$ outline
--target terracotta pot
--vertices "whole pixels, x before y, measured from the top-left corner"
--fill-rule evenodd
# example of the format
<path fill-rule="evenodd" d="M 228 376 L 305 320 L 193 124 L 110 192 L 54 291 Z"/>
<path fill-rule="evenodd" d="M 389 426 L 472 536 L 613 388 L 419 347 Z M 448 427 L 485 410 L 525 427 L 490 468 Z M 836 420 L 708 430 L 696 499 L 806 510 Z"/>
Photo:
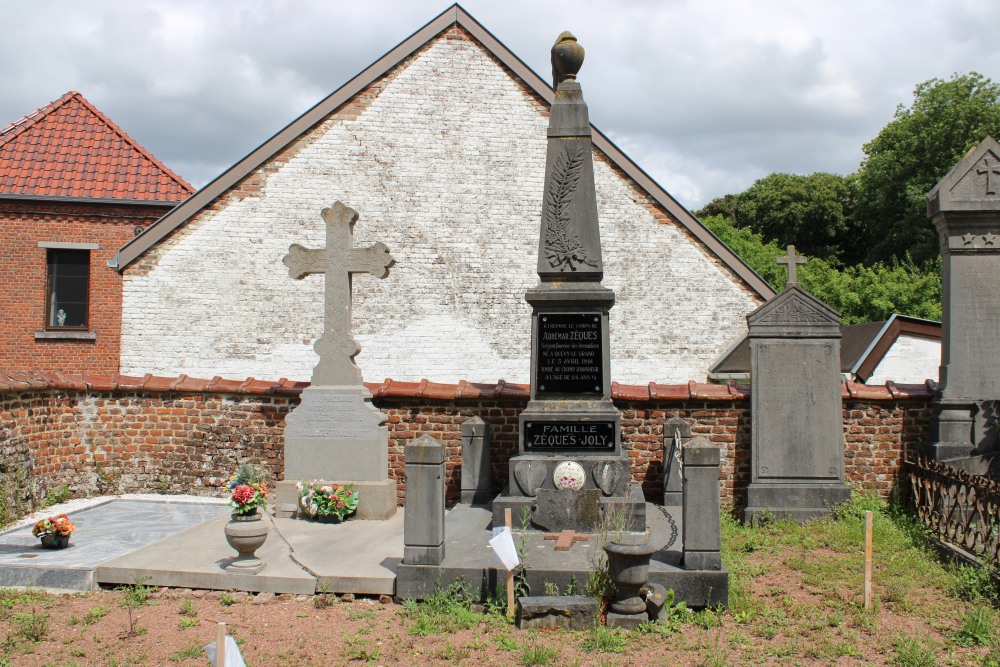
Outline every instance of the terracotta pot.
<path fill-rule="evenodd" d="M 651 556 L 656 549 L 649 545 L 647 533 L 644 538 L 634 538 L 625 543 L 610 541 L 604 548 L 608 558 L 609 574 L 616 587 L 616 595 L 610 606 L 611 611 L 621 614 L 635 615 L 646 612 L 646 602 L 639 590 L 647 583 Z"/>
<path fill-rule="evenodd" d="M 41 543 L 43 548 L 56 549 L 61 549 L 66 548 L 69 544 L 70 536 L 68 535 L 45 534 L 41 536 Z"/>
<path fill-rule="evenodd" d="M 260 513 L 256 512 L 248 514 L 232 514 L 230 522 L 225 526 L 225 534 L 228 544 L 240 554 L 234 561 L 224 568 L 227 572 L 242 574 L 255 574 L 263 568 L 264 564 L 255 554 L 256 550 L 260 548 L 266 541 L 268 533 L 268 526 Z"/>

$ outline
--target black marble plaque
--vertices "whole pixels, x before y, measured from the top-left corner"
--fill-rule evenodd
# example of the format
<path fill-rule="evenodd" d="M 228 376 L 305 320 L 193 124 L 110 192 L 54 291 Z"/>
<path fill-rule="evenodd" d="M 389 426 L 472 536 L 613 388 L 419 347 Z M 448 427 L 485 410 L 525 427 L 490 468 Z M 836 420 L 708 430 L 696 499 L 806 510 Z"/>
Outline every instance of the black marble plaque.
<path fill-rule="evenodd" d="M 601 323 L 601 315 L 593 313 L 539 313 L 536 364 L 536 394 L 603 394 L 603 357 Z"/>
<path fill-rule="evenodd" d="M 569 422 L 536 421 L 524 423 L 524 451 L 580 450 L 595 451 L 613 451 L 615 446 L 614 429 L 614 422 Z"/>

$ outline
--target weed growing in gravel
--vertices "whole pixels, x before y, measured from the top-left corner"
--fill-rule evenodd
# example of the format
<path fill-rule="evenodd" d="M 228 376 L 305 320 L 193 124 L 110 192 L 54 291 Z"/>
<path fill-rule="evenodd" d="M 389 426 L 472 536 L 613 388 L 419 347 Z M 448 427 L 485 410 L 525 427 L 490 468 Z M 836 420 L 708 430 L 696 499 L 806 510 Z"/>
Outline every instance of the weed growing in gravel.
<path fill-rule="evenodd" d="M 145 633 L 146 630 L 138 626 L 139 617 L 137 612 L 138 608 L 146 605 L 149 601 L 150 588 L 144 585 L 149 579 L 149 577 L 136 579 L 134 584 L 121 586 L 116 589 L 125 593 L 120 605 L 127 610 L 128 618 L 128 626 L 125 634 L 129 637 L 135 637 Z"/>
<path fill-rule="evenodd" d="M 109 613 L 109 609 L 100 605 L 95 605 L 90 608 L 84 616 L 82 621 L 85 625 L 89 626 L 94 624 Z"/>
<path fill-rule="evenodd" d="M 590 630 L 586 639 L 582 642 L 581 647 L 584 651 L 590 652 L 613 653 L 622 653 L 626 651 L 629 643 L 628 638 L 615 629 L 601 625 L 597 625 Z"/>
<path fill-rule="evenodd" d="M 228 592 L 223 592 L 220 596 L 219 601 L 220 605 L 228 607 L 233 605 L 237 602 L 233 595 Z"/>
<path fill-rule="evenodd" d="M 49 618 L 49 613 L 37 613 L 33 606 L 31 613 L 21 612 L 13 614 L 12 620 L 17 629 L 18 635 L 30 642 L 36 643 L 43 640 L 48 630 Z"/>
<path fill-rule="evenodd" d="M 916 638 L 901 635 L 894 643 L 894 648 L 897 654 L 896 661 L 902 667 L 936 667 L 938 664 L 932 649 Z"/>
<path fill-rule="evenodd" d="M 180 615 L 193 618 L 198 616 L 198 612 L 193 602 L 189 597 L 182 600 L 179 612 Z"/>
<path fill-rule="evenodd" d="M 197 659 L 201 657 L 203 653 L 203 649 L 197 645 L 191 645 L 175 653 L 169 657 L 169 660 L 173 662 L 179 662 L 191 659 Z"/>
<path fill-rule="evenodd" d="M 968 612 L 963 614 L 960 620 L 960 629 L 952 634 L 952 639 L 961 646 L 965 647 L 991 645 L 997 643 L 997 612 L 993 609 L 982 604 L 973 606 Z"/>
<path fill-rule="evenodd" d="M 521 653 L 518 664 L 527 667 L 539 666 L 544 667 L 548 665 L 559 656 L 559 652 L 557 648 L 531 642 L 521 645 Z"/>
<path fill-rule="evenodd" d="M 470 609 L 477 599 L 468 592 L 463 581 L 458 581 L 446 590 L 437 590 L 431 597 L 419 602 L 412 599 L 403 600 L 404 615 L 412 618 L 414 622 L 409 631 L 411 634 L 422 636 L 451 632 L 474 627 L 484 620 L 499 619 L 499 617 L 491 614 L 484 614 Z"/>

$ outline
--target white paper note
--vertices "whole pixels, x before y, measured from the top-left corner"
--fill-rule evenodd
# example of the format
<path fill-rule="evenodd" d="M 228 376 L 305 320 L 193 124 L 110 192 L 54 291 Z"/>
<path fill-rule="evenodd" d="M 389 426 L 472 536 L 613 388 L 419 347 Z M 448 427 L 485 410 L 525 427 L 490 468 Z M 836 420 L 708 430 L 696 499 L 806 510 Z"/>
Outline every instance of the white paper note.
<path fill-rule="evenodd" d="M 489 542 L 496 556 L 505 569 L 511 571 L 521 563 L 518 555 L 510 529 L 505 526 L 494 529 L 494 536 Z"/>

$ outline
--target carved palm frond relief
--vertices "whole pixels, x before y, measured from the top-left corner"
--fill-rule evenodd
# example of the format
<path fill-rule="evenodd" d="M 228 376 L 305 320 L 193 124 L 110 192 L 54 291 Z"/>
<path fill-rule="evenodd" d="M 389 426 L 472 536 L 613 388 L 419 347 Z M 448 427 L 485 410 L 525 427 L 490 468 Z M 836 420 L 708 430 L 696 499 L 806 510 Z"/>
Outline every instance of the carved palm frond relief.
<path fill-rule="evenodd" d="M 552 173 L 547 189 L 544 207 L 545 229 L 545 257 L 553 269 L 576 271 L 579 264 L 596 267 L 596 262 L 589 260 L 586 249 L 579 237 L 572 229 L 572 210 L 574 196 L 578 188 L 584 160 L 584 149 L 576 145 L 557 155 L 553 163 Z"/>

